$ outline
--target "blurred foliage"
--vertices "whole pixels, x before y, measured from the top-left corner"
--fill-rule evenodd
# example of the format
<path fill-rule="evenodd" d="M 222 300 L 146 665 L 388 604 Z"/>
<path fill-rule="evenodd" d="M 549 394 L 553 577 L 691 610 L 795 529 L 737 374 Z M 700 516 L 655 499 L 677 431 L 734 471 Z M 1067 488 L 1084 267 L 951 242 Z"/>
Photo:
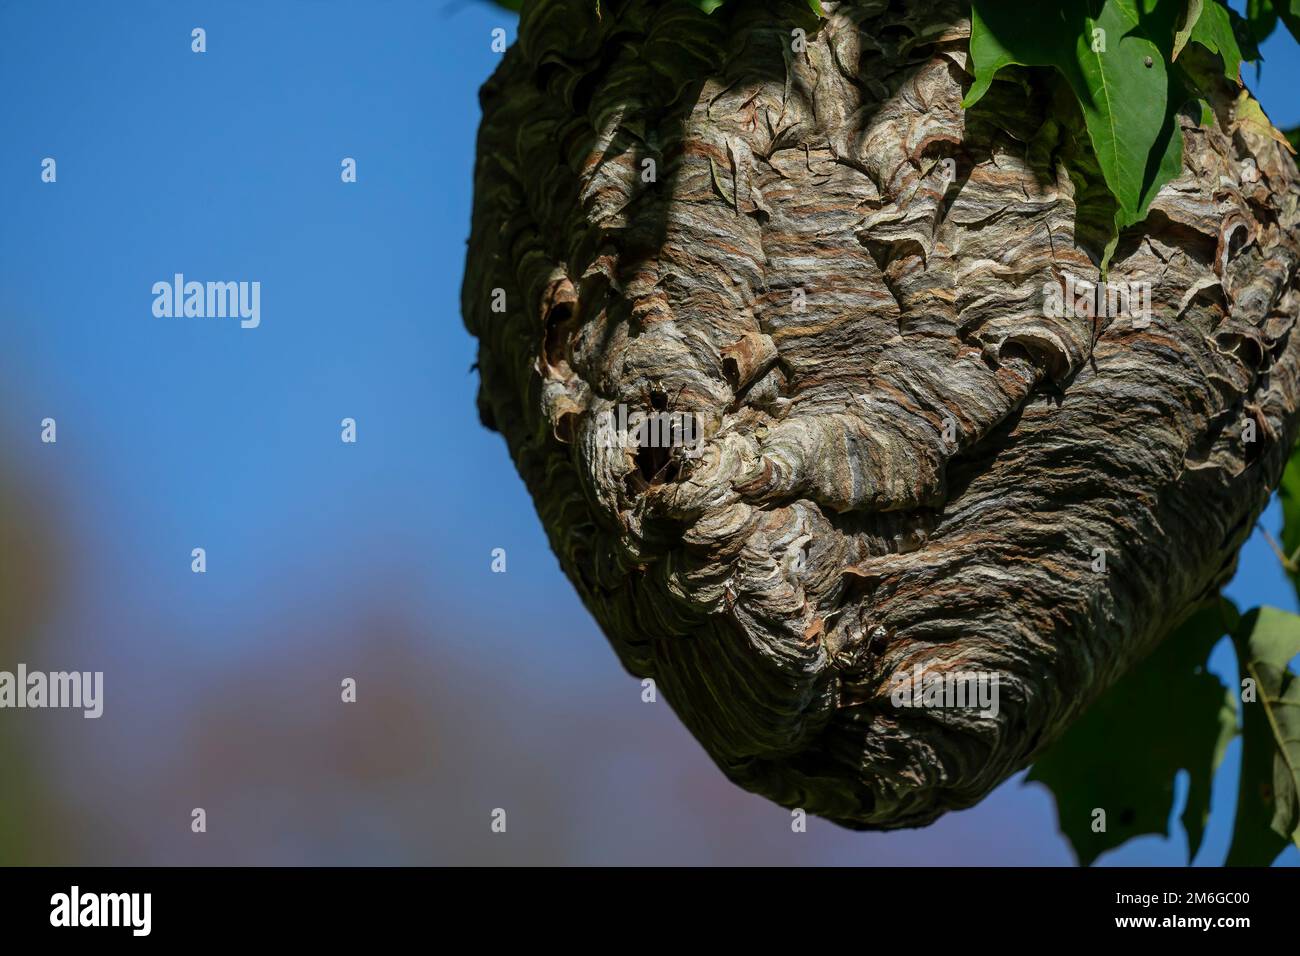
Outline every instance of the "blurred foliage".
<path fill-rule="evenodd" d="M 1235 828 L 1227 865 L 1265 866 L 1273 861 L 1291 838 L 1300 848 L 1300 679 L 1287 666 L 1300 652 L 1300 616 L 1264 606 L 1248 615 L 1234 634 L 1243 682 L 1243 757 Z"/>
<path fill-rule="evenodd" d="M 23 500 L 17 488 L 0 473 L 0 670 L 13 671 L 18 663 L 31 661 L 37 624 L 53 596 L 51 548 L 47 527 L 38 525 L 39 511 Z M 0 866 L 50 861 L 52 848 L 48 843 L 48 796 L 42 791 L 37 773 L 39 742 L 31 732 L 36 726 L 26 711 L 0 710 Z"/>
<path fill-rule="evenodd" d="M 1236 620 L 1236 609 L 1226 600 L 1199 609 L 1158 647 L 1148 658 L 1104 694 L 1033 767 L 1026 780 L 1044 783 L 1055 796 L 1060 826 L 1082 865 L 1090 865 L 1100 854 L 1147 833 L 1169 836 L 1169 819 L 1175 796 L 1174 780 L 1181 769 L 1189 774 L 1189 791 L 1182 821 L 1187 835 L 1189 863 L 1199 849 L 1209 812 L 1212 779 L 1238 726 L 1234 694 L 1205 667 L 1211 651 Z"/>

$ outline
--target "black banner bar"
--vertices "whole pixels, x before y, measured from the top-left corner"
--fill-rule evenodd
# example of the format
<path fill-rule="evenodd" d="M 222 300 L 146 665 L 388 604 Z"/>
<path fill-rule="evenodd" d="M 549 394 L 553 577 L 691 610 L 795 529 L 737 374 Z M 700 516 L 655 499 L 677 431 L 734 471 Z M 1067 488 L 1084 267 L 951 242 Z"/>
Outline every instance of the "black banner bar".
<path fill-rule="evenodd" d="M 693 869 L 554 870 L 488 869 L 392 869 L 40 868 L 0 870 L 0 924 L 7 940 L 66 937 L 88 944 L 102 941 L 245 942 L 279 938 L 321 942 L 399 940 L 430 931 L 504 932 L 513 927 L 553 925 L 562 917 L 573 938 L 627 917 L 629 930 L 662 932 L 670 925 L 726 923 L 729 934 L 750 929 L 761 938 L 777 922 L 815 934 L 869 925 L 872 946 L 891 938 L 1005 939 L 1036 930 L 1060 939 L 1106 935 L 1175 940 L 1195 935 L 1229 942 L 1257 932 L 1272 937 L 1292 930 L 1299 880 L 1292 870 L 1130 869 L 822 869 L 793 871 Z"/>

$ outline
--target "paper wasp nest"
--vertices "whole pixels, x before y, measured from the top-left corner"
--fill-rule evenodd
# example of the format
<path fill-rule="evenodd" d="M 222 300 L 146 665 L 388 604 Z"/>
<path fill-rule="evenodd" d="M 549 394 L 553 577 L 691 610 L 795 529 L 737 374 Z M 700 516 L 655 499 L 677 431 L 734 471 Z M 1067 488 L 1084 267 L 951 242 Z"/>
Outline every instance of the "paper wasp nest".
<path fill-rule="evenodd" d="M 1146 222 L 1122 236 L 1101 295 L 1088 294 L 1098 277 L 1108 199 L 1084 135 L 1035 77 L 1011 71 L 969 112 L 965 4 L 824 3 L 820 25 L 802 4 L 729 4 L 709 18 L 684 3 L 528 3 L 517 41 L 485 88 L 462 311 L 479 347 L 481 419 L 503 434 L 563 567 L 630 672 L 650 677 L 725 773 L 741 786 L 855 828 L 915 826 L 976 801 L 1056 738 L 1083 707 L 1141 657 L 1189 605 L 1226 581 L 1292 443 L 1297 403 L 1297 169 L 1279 142 L 1235 121 L 1226 87 L 1210 127 L 1184 118 L 1185 172 L 1161 191 Z M 952 706 L 952 688 L 989 689 L 996 675 L 997 706 Z M 897 692 L 920 673 L 934 698 Z"/>

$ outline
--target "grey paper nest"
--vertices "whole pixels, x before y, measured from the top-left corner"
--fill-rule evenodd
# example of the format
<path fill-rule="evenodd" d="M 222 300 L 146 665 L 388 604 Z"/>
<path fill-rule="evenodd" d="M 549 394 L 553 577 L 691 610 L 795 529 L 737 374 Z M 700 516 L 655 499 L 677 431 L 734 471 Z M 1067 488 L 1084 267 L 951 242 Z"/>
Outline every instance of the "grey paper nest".
<path fill-rule="evenodd" d="M 1300 345 L 1291 333 L 1300 306 L 1297 169 L 1279 142 L 1234 123 L 1228 89 L 1210 128 L 1186 119 L 1184 173 L 1161 191 L 1146 222 L 1122 236 L 1107 280 L 1150 284 L 1151 321 L 1045 308 L 1045 290 L 1097 277 L 1106 199 L 1092 155 L 1044 85 L 1010 71 L 973 110 L 963 111 L 969 28 L 963 5 L 825 2 L 826 19 L 808 25 L 806 5 L 733 3 L 709 18 L 684 3 L 529 3 L 516 42 L 483 90 L 473 217 L 462 303 L 467 328 L 479 339 L 480 417 L 504 436 L 564 569 L 629 672 L 650 678 L 720 767 L 738 785 L 854 828 L 913 827 L 975 802 L 1052 742 L 1090 701 L 1144 655 L 1193 602 L 1213 594 L 1228 577 L 1294 439 Z M 997 673 L 1001 696 L 994 718 L 963 707 L 900 708 L 890 690 L 919 664 L 929 673 Z M 608 440 L 619 408 L 692 417 L 703 437 L 695 450 Z M 807 50 L 791 50 L 793 29 L 807 28 Z"/>

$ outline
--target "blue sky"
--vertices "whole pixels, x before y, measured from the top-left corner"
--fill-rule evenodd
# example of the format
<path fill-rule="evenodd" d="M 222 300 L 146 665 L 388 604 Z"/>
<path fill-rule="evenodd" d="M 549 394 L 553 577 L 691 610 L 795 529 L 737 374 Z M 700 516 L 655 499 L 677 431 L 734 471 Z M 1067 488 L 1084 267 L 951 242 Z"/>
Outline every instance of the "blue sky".
<path fill-rule="evenodd" d="M 772 820 L 763 800 L 733 795 L 665 709 L 627 740 L 606 741 L 596 730 L 611 696 L 637 692 L 562 575 L 500 438 L 477 423 L 473 343 L 460 322 L 459 292 L 468 228 L 478 88 L 495 66 L 491 29 L 515 30 L 515 16 L 484 3 L 298 2 L 7 3 L 0 7 L 0 81 L 7 95 L 0 152 L 0 441 L 35 515 L 61 538 L 66 575 L 28 655 L 105 669 L 133 694 L 122 723 L 99 729 L 60 724 L 50 786 L 68 787 L 83 760 L 97 767 L 102 796 L 67 795 L 70 818 L 117 820 L 141 786 L 114 769 L 125 756 L 160 789 L 181 785 L 166 775 L 186 747 L 189 704 L 244 668 L 259 668 L 284 632 L 325 636 L 291 646 L 333 660 L 366 654 L 366 635 L 335 626 L 356 606 L 378 607 L 403 621 L 441 663 L 404 662 L 415 674 L 506 674 L 501 687 L 482 686 L 458 717 L 471 729 L 514 693 L 538 703 L 521 739 L 588 722 L 568 755 L 627 805 L 593 836 L 583 861 L 691 858 L 739 813 Z M 919 833 L 856 835 L 816 822 L 805 849 L 770 849 L 783 860 L 814 862 L 1071 862 L 1045 793 L 1011 780 L 981 806 Z M 154 318 L 151 285 L 178 272 L 199 280 L 260 280 L 262 326 L 246 331 L 235 321 Z M 1267 44 L 1259 94 L 1279 125 L 1300 124 L 1297 46 L 1279 37 Z M 1257 534 L 1229 592 L 1242 605 L 1296 603 L 1277 563 Z M 366 789 L 356 798 L 373 830 L 339 849 L 348 862 L 415 862 L 385 825 L 384 796 Z M 1179 863 L 1183 837 L 1139 840 L 1102 860 L 1111 863 Z M 1222 858 L 1235 780 L 1223 774 L 1202 860 Z M 113 862 L 135 862 L 155 825 L 145 817 L 127 822 Z M 333 861 L 306 836 L 265 859 Z M 492 548 L 507 548 L 509 574 L 487 573 Z M 41 445 L 38 422 L 57 419 L 58 445 Z M 356 445 L 338 441 L 343 417 L 358 421 Z M 40 183 L 39 162 L 56 158 L 57 184 Z M 205 547 L 209 572 L 191 574 L 190 552 Z M 340 183 L 342 158 L 357 160 L 358 182 Z M 676 799 L 698 817 L 688 824 L 666 815 Z M 207 53 L 190 52 L 193 27 L 207 30 Z M 709 801 L 744 801 L 726 818 Z M 696 776 L 665 784 L 680 765 Z M 1214 663 L 1226 673 L 1232 662 L 1222 648 Z"/>

